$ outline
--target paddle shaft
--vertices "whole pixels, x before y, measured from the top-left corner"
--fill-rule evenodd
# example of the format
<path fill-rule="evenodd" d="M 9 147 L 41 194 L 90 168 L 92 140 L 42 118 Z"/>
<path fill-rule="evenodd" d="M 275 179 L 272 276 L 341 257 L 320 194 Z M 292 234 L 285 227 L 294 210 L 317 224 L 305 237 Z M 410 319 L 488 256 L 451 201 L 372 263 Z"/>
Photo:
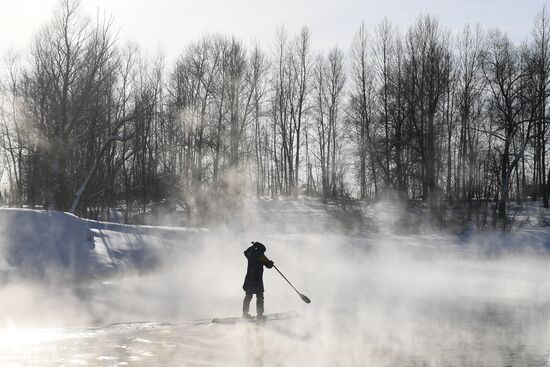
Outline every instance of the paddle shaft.
<path fill-rule="evenodd" d="M 297 293 L 301 296 L 303 295 L 292 285 L 292 284 L 285 276 L 274 264 L 273 266 L 277 271 L 288 283 L 295 291 Z"/>

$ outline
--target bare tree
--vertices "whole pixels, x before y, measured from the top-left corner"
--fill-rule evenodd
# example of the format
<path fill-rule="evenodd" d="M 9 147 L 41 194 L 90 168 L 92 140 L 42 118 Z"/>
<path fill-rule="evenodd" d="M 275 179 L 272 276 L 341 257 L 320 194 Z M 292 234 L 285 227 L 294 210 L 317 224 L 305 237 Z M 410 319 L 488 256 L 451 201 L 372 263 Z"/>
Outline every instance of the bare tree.
<path fill-rule="evenodd" d="M 369 176 L 374 185 L 375 196 L 378 196 L 378 191 L 373 144 L 371 129 L 372 129 L 373 111 L 374 97 L 372 71 L 370 67 L 368 55 L 369 47 L 366 26 L 362 24 L 355 36 L 351 52 L 351 87 L 350 104 L 348 114 L 349 121 L 354 130 L 353 138 L 356 145 L 359 160 L 358 164 L 359 198 L 366 199 L 368 190 L 367 187 Z M 369 166 L 370 161 L 370 175 L 368 176 Z"/>
<path fill-rule="evenodd" d="M 498 140 L 500 144 L 493 146 L 500 158 L 500 183 L 498 213 L 499 218 L 504 224 L 506 219 L 506 207 L 509 197 L 510 181 L 513 171 L 523 154 L 531 136 L 532 120 L 525 121 L 522 117 L 522 96 L 525 79 L 521 64 L 519 50 L 512 45 L 507 35 L 497 30 L 489 32 L 486 49 L 482 56 L 482 68 L 487 84 L 488 92 L 490 96 L 488 113 L 490 121 L 485 131 Z"/>

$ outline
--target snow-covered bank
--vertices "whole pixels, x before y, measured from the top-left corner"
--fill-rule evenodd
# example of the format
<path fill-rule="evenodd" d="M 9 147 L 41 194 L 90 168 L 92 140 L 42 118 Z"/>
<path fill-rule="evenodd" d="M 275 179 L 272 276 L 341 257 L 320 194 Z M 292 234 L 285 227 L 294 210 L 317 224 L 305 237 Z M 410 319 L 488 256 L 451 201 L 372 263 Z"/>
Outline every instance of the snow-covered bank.
<path fill-rule="evenodd" d="M 0 253 L 5 261 L 5 265 L 9 265 L 19 271 L 20 274 L 31 274 L 35 276 L 42 276 L 50 270 L 57 270 L 64 273 L 87 274 L 91 265 L 94 246 L 94 235 L 88 226 L 79 218 L 73 215 L 65 213 L 39 210 L 19 209 L 0 209 Z"/>
<path fill-rule="evenodd" d="M 194 246 L 193 237 L 206 231 L 205 229 L 143 226 L 134 226 L 81 219 L 71 214 L 62 212 L 24 209 L 4 209 L 0 210 L 0 255 L 3 272 L 10 272 L 11 277 L 56 280 L 84 279 L 121 272 L 150 270 L 172 251 Z"/>
<path fill-rule="evenodd" d="M 197 246 L 199 237 L 208 232 L 206 229 L 192 228 L 143 226 L 126 225 L 113 223 L 85 220 L 85 222 L 91 230 L 94 236 L 95 247 L 94 254 L 96 275 L 114 274 L 122 272 L 145 272 L 153 270 L 161 264 L 164 260 L 169 259 L 173 252 L 188 251 Z"/>

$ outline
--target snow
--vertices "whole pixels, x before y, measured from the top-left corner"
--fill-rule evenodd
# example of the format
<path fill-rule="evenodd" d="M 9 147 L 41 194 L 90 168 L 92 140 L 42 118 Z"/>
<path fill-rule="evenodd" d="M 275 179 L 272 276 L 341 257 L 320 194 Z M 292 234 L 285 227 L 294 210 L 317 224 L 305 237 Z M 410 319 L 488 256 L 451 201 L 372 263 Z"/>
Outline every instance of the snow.
<path fill-rule="evenodd" d="M 67 213 L 26 209 L 11 209 L 1 208 L 0 213 L 0 233 L 2 233 L 0 248 L 3 256 L 9 265 L 26 272 L 40 273 L 51 266 L 77 270 L 86 266 L 89 262 L 90 250 L 94 249 L 94 238 L 93 234 L 86 224 L 79 218 Z"/>
<path fill-rule="evenodd" d="M 451 234 L 427 229 L 411 235 L 400 229 L 400 207 L 385 203 L 363 207 L 364 219 L 360 227 L 350 227 L 336 221 L 335 206 L 327 207 L 313 200 L 259 200 L 248 200 L 228 222 L 208 229 L 138 226 L 83 220 L 61 213 L 2 214 L 2 223 L 10 222 L 5 238 L 24 225 L 13 218 L 25 218 L 24 223 L 44 222 L 69 232 L 93 233 L 94 249 L 88 249 L 89 278 L 75 282 L 9 281 L 0 290 L 3 301 L 0 307 L 0 365 L 175 366 L 420 366 L 505 366 L 548 365 L 550 345 L 550 278 L 549 255 L 550 229 L 534 222 L 510 234 L 490 232 Z M 301 317 L 258 325 L 250 324 L 223 325 L 210 323 L 211 318 L 239 316 L 245 263 L 242 252 L 253 239 L 263 242 L 276 265 L 312 303 L 306 306 L 275 271 L 265 270 L 266 312 L 297 312 Z M 63 242 L 70 247 L 81 240 Z M 50 238 L 45 244 L 60 244 Z"/>
<path fill-rule="evenodd" d="M 168 258 L 172 252 L 193 248 L 195 243 L 194 238 L 208 232 L 205 228 L 194 228 L 142 226 L 129 225 L 89 220 L 85 220 L 86 225 L 91 229 L 95 239 L 95 268 L 97 273 L 112 272 L 122 272 L 130 270 L 147 271 L 156 267 L 163 258 Z"/>

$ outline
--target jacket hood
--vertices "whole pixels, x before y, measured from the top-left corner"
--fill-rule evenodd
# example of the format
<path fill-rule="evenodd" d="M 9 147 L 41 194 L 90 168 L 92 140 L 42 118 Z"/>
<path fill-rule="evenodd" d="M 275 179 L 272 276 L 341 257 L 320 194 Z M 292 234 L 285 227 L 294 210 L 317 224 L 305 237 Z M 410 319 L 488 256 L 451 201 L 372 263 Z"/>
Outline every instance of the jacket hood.
<path fill-rule="evenodd" d="M 252 246 L 254 250 L 255 250 L 262 253 L 262 254 L 265 253 L 266 249 L 266 248 L 262 243 L 258 242 L 252 242 L 253 246 Z"/>

